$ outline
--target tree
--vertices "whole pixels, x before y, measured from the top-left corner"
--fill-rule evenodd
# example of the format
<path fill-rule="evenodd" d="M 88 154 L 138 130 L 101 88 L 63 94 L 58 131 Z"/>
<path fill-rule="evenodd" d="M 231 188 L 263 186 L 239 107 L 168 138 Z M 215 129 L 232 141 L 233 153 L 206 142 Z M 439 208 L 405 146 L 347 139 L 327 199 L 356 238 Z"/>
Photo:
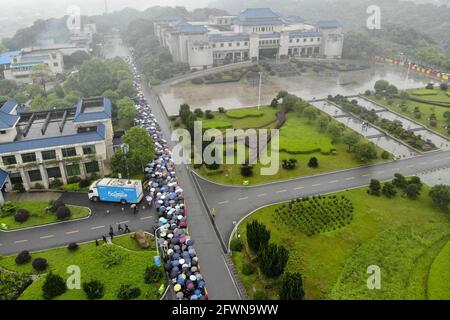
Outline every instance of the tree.
<path fill-rule="evenodd" d="M 16 93 L 13 98 L 15 99 L 13 100 L 16 100 L 18 104 L 23 104 L 28 101 L 28 97 L 22 92 L 20 91 Z"/>
<path fill-rule="evenodd" d="M 131 80 L 123 80 L 119 83 L 118 88 L 118 90 L 119 94 L 123 97 L 128 97 L 132 98 L 136 96 L 136 90 L 133 85 L 133 81 Z"/>
<path fill-rule="evenodd" d="M 280 291 L 280 300 L 303 300 L 304 296 L 304 291 L 302 278 L 300 273 L 296 272 L 297 273 L 286 273 L 283 278 Z"/>
<path fill-rule="evenodd" d="M 407 184 L 406 178 L 401 174 L 400 173 L 396 173 L 395 175 L 394 173 L 394 179 L 392 180 L 392 184 L 396 187 L 403 190 L 404 189 L 406 188 Z"/>
<path fill-rule="evenodd" d="M 273 108 L 277 108 L 278 106 L 278 101 L 275 97 L 274 99 L 272 99 L 270 106 Z"/>
<path fill-rule="evenodd" d="M 47 107 L 47 103 L 45 99 L 41 96 L 40 95 L 33 99 L 33 100 L 31 104 L 31 108 L 34 110 L 39 110 L 46 109 Z"/>
<path fill-rule="evenodd" d="M 429 195 L 431 197 L 433 204 L 441 210 L 445 212 L 449 212 L 450 210 L 450 186 L 440 184 L 442 185 L 437 185 L 431 188 Z"/>
<path fill-rule="evenodd" d="M 319 164 L 318 159 L 315 157 L 311 157 L 308 162 L 308 167 L 313 168 L 318 168 Z"/>
<path fill-rule="evenodd" d="M 69 70 L 77 66 L 81 66 L 83 62 L 90 59 L 90 55 L 84 51 L 83 50 L 79 50 L 74 52 L 69 56 L 64 56 L 64 65 L 66 70 Z"/>
<path fill-rule="evenodd" d="M 66 284 L 62 277 L 51 272 L 46 276 L 42 289 L 44 299 L 49 300 L 50 300 L 66 292 Z"/>
<path fill-rule="evenodd" d="M 444 91 L 447 91 L 449 87 L 447 83 L 443 82 L 440 84 L 440 89 Z"/>
<path fill-rule="evenodd" d="M 280 90 L 282 91 L 279 91 L 276 98 L 279 100 L 280 99 L 285 98 L 288 94 L 288 92 L 284 90 Z"/>
<path fill-rule="evenodd" d="M 182 104 L 181 106 L 180 104 L 179 115 L 180 119 L 182 123 L 186 125 L 188 117 L 189 117 L 191 113 L 190 106 L 187 104 Z"/>
<path fill-rule="evenodd" d="M 157 283 L 162 277 L 163 276 L 160 268 L 154 265 L 153 265 L 149 267 L 146 267 L 144 274 L 144 282 L 147 284 Z"/>
<path fill-rule="evenodd" d="M 83 283 L 83 289 L 87 296 L 88 300 L 101 299 L 104 295 L 104 286 L 100 281 L 96 280 L 91 280 L 91 281 Z"/>
<path fill-rule="evenodd" d="M 120 150 L 117 150 L 113 155 L 110 161 L 110 164 L 112 172 L 115 176 L 120 176 L 129 178 L 127 175 L 127 158 L 125 154 Z"/>
<path fill-rule="evenodd" d="M 141 292 L 141 291 L 138 287 L 134 287 L 130 284 L 122 284 L 119 289 L 117 296 L 118 299 L 123 300 L 129 300 L 134 299 L 140 296 Z"/>
<path fill-rule="evenodd" d="M 330 122 L 330 117 L 324 114 L 321 114 L 318 119 L 318 123 L 321 131 L 325 131 L 327 128 Z"/>
<path fill-rule="evenodd" d="M 413 199 L 413 200 L 417 199 L 420 195 L 420 189 L 419 185 L 412 183 L 411 183 L 407 185 L 405 190 L 405 194 L 409 199 Z"/>
<path fill-rule="evenodd" d="M 104 92 L 109 89 L 113 89 L 113 79 L 112 74 L 106 63 L 99 59 L 91 59 L 83 63 L 78 74 L 78 83 L 82 92 L 86 96 L 100 96 Z M 70 89 L 77 90 L 76 88 L 72 88 Z"/>
<path fill-rule="evenodd" d="M 43 90 L 44 96 L 46 96 L 46 85 L 52 78 L 52 73 L 48 65 L 42 64 L 38 64 L 34 66 L 33 66 L 31 70 L 31 77 L 33 81 L 41 85 Z"/>
<path fill-rule="evenodd" d="M 246 232 L 247 238 L 247 242 L 250 249 L 251 250 L 256 253 L 263 247 L 267 246 L 269 242 L 270 238 L 270 232 L 265 225 L 261 223 L 254 219 L 251 223 L 247 224 Z"/>
<path fill-rule="evenodd" d="M 385 92 L 388 88 L 390 84 L 389 83 L 388 81 L 384 80 L 379 80 L 375 83 L 374 88 L 377 94 Z"/>
<path fill-rule="evenodd" d="M 389 95 L 393 95 L 398 94 L 398 88 L 394 85 L 391 84 L 387 87 L 386 92 Z"/>
<path fill-rule="evenodd" d="M 397 192 L 394 186 L 391 182 L 386 182 L 383 186 L 382 190 L 382 194 L 387 197 L 390 198 L 394 198 L 397 193 Z"/>
<path fill-rule="evenodd" d="M 307 106 L 303 111 L 303 115 L 307 118 L 310 123 L 315 120 L 317 116 L 317 112 L 315 108 L 311 106 Z"/>
<path fill-rule="evenodd" d="M 42 96 L 44 93 L 42 89 L 39 85 L 33 83 L 26 86 L 26 89 L 25 89 L 28 94 L 28 96 L 32 99 L 40 95 Z"/>
<path fill-rule="evenodd" d="M 294 95 L 290 94 L 287 94 L 287 95 L 283 97 L 283 101 L 282 105 L 284 109 L 288 111 L 292 111 L 299 98 Z"/>
<path fill-rule="evenodd" d="M 360 140 L 360 136 L 355 132 L 351 131 L 346 133 L 345 133 L 342 140 L 344 144 L 346 144 L 348 147 L 349 152 L 359 141 Z"/>
<path fill-rule="evenodd" d="M 328 126 L 328 133 L 329 133 L 331 137 L 333 142 L 337 142 L 341 138 L 343 133 L 343 129 L 338 123 L 333 121 Z"/>
<path fill-rule="evenodd" d="M 58 85 L 55 86 L 53 90 L 58 98 L 62 98 L 61 99 L 65 97 L 65 94 L 64 90 L 62 86 L 58 84 Z"/>
<path fill-rule="evenodd" d="M 370 182 L 368 193 L 371 195 L 378 196 L 382 195 L 381 194 L 381 184 L 379 180 L 373 179 Z"/>
<path fill-rule="evenodd" d="M 242 176 L 245 177 L 249 177 L 253 176 L 253 166 L 245 164 L 241 166 L 240 171 Z"/>
<path fill-rule="evenodd" d="M 263 274 L 268 277 L 274 278 L 280 276 L 284 271 L 286 265 L 289 258 L 289 252 L 285 247 L 281 245 L 277 245 L 272 243 L 266 246 L 261 247 L 258 253 L 258 260 L 260 269 Z"/>
<path fill-rule="evenodd" d="M 17 90 L 17 85 L 15 81 L 3 79 L 0 79 L 0 96 L 8 95 L 9 94 L 13 91 Z"/>
<path fill-rule="evenodd" d="M 199 108 L 196 108 L 194 111 L 195 116 L 199 118 L 201 118 L 204 116 L 204 112 Z"/>
<path fill-rule="evenodd" d="M 128 130 L 128 132 L 123 136 L 123 140 L 129 147 L 129 158 L 133 169 L 132 173 L 142 172 L 144 169 L 144 165 L 154 158 L 155 152 L 154 144 L 152 138 L 148 134 L 146 129 L 135 126 Z"/>
<path fill-rule="evenodd" d="M 135 119 L 139 114 L 134 105 L 134 102 L 129 97 L 125 97 L 117 101 L 117 108 L 118 110 L 117 115 L 120 125 L 119 125 L 122 129 L 126 129 L 130 128 L 133 124 Z"/>
<path fill-rule="evenodd" d="M 377 158 L 377 153 L 376 148 L 374 144 L 369 142 L 358 142 L 354 148 L 355 156 L 356 154 L 357 158 L 364 162 L 372 160 Z"/>

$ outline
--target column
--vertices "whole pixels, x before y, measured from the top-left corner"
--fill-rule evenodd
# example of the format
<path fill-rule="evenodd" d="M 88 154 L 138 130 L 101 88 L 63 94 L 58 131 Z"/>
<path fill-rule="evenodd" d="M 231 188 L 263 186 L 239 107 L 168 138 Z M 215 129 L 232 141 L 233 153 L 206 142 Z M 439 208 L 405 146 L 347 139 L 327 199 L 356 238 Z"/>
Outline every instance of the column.
<path fill-rule="evenodd" d="M 39 168 L 42 179 L 43 184 L 45 189 L 47 189 L 49 188 L 49 184 L 47 172 L 43 165 L 41 164 L 38 166 Z"/>
<path fill-rule="evenodd" d="M 24 187 L 26 191 L 28 191 L 32 188 L 31 187 L 28 175 L 24 168 L 20 168 L 19 170 L 22 178 L 22 182 Z"/>
<path fill-rule="evenodd" d="M 64 165 L 64 163 L 62 160 L 60 163 L 59 161 L 59 166 L 61 174 L 62 182 L 65 184 L 67 184 L 67 177 Z"/>

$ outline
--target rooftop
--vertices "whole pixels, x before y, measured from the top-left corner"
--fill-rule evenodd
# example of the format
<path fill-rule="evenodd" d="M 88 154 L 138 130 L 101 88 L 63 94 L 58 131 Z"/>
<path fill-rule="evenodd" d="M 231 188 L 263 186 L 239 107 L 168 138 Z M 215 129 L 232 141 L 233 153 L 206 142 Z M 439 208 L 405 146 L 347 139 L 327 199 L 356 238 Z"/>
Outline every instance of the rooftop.
<path fill-rule="evenodd" d="M 16 56 L 20 55 L 21 52 L 19 51 L 9 51 L 11 52 L 6 52 L 0 55 L 0 65 L 9 64 L 11 63 L 11 58 L 15 57 Z"/>
<path fill-rule="evenodd" d="M 342 25 L 339 21 L 335 20 L 324 20 L 316 22 L 316 26 L 319 28 L 324 29 L 330 29 L 342 27 Z"/>
<path fill-rule="evenodd" d="M 76 109 L 74 120 L 75 123 L 90 121 L 103 120 L 111 119 L 111 102 L 109 98 L 105 97 L 98 97 L 94 98 L 84 99 L 77 104 Z"/>
<path fill-rule="evenodd" d="M 13 110 L 17 107 L 17 102 L 14 100 L 9 100 L 7 101 L 0 101 L 0 129 L 7 129 L 12 128 L 16 125 L 19 120 L 20 117 L 14 114 Z"/>
<path fill-rule="evenodd" d="M 248 41 L 250 37 L 249 36 L 248 34 L 213 34 L 209 36 L 209 40 L 215 42 L 238 41 Z"/>
<path fill-rule="evenodd" d="M 179 32 L 184 33 L 206 33 L 209 31 L 208 30 L 205 26 L 201 25 L 194 25 L 184 22 L 182 23 L 178 23 L 175 27 Z"/>

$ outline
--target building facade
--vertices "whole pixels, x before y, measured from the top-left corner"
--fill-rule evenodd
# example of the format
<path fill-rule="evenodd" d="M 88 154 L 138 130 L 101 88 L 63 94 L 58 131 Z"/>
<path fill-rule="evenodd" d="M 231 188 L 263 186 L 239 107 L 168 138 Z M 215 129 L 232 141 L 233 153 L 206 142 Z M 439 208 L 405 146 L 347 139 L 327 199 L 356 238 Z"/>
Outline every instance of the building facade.
<path fill-rule="evenodd" d="M 182 18 L 174 16 L 162 16 L 154 23 L 154 31 L 162 46 L 168 48 L 176 61 L 188 63 L 191 68 L 204 68 L 231 62 L 237 62 L 252 59 L 257 60 L 261 57 L 273 58 L 292 57 L 310 57 L 341 58 L 344 38 L 341 24 L 336 21 L 320 21 L 314 24 L 307 24 L 301 17 L 295 16 L 284 17 L 268 8 L 251 8 L 243 11 L 237 16 L 211 16 L 207 22 L 187 22 Z"/>
<path fill-rule="evenodd" d="M 113 131 L 111 115 L 111 103 L 109 99 L 101 97 L 81 100 L 75 107 L 59 109 L 36 111 L 20 111 L 15 100 L 0 102 L 0 169 L 7 174 L 2 181 L 7 191 L 13 189 L 15 184 L 22 184 L 26 190 L 35 188 L 39 185 L 47 189 L 52 180 L 57 179 L 64 183 L 68 182 L 72 176 L 84 179 L 94 173 L 101 176 L 111 173 L 107 163 L 113 154 Z"/>

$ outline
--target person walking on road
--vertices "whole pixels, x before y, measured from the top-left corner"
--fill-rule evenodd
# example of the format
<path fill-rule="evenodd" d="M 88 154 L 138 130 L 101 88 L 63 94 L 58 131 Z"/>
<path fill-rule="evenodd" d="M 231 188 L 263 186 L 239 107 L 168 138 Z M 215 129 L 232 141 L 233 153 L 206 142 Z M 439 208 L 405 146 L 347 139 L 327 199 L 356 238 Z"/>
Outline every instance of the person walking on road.
<path fill-rule="evenodd" d="M 107 240 L 105 236 L 103 235 L 102 234 L 102 238 L 105 244 L 107 243 Z"/>
<path fill-rule="evenodd" d="M 213 208 L 211 210 L 211 215 L 214 220 L 216 216 L 216 210 L 217 209 Z"/>
<path fill-rule="evenodd" d="M 118 225 L 118 231 L 119 233 L 123 231 L 123 229 L 120 223 Z"/>
<path fill-rule="evenodd" d="M 124 230 L 125 233 L 130 233 L 130 229 L 129 229 L 128 225 L 124 224 L 125 228 L 125 232 Z"/>

